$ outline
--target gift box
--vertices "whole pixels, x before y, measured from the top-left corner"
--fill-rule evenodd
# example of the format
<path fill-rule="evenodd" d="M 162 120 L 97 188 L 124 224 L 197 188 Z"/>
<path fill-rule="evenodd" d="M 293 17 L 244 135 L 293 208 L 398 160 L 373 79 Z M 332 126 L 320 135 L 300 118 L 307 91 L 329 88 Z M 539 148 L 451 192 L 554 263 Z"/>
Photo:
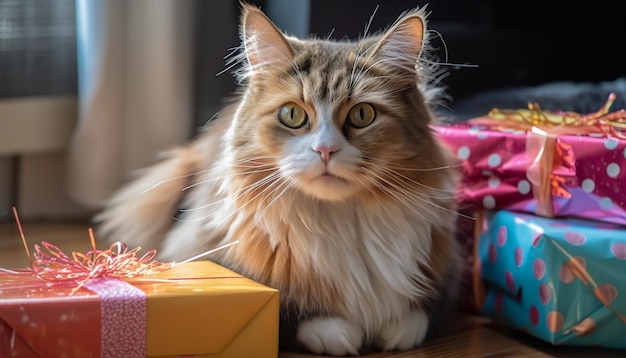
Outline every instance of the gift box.
<path fill-rule="evenodd" d="M 522 213 L 501 210 L 494 212 L 488 212 L 481 221 L 484 231 L 479 237 L 478 252 L 478 273 L 484 284 L 484 296 L 481 300 L 481 312 L 486 316 L 554 344 L 626 348 L 626 301 L 620 296 L 626 294 L 626 230 L 620 226 L 588 220 L 572 219 L 553 219 Z"/>
<path fill-rule="evenodd" d="M 613 95 L 598 113 L 584 116 L 572 113 L 542 111 L 537 105 L 531 105 L 529 110 L 508 111 L 495 109 L 486 116 L 458 124 L 433 126 L 436 134 L 457 155 L 463 175 L 459 196 L 461 207 L 467 209 L 485 210 L 504 209 L 531 213 L 547 217 L 570 217 L 587 218 L 626 225 L 626 190 L 623 185 L 626 180 L 626 133 L 621 130 L 626 124 L 626 111 L 607 112 L 614 99 Z"/>
<path fill-rule="evenodd" d="M 110 358 L 157 357 L 277 357 L 278 351 L 279 293 L 274 290 L 209 261 L 193 261 L 149 276 L 130 279 L 104 278 L 92 278 L 81 282 L 79 288 L 75 282 L 44 280 L 27 271 L 4 270 L 0 275 L 0 357 L 105 357 Z"/>

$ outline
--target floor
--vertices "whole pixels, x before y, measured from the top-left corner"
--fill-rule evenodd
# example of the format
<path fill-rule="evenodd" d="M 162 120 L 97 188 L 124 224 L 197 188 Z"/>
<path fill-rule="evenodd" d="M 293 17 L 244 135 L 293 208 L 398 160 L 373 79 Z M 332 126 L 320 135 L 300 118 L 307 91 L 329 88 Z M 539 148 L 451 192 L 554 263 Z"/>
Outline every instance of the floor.
<path fill-rule="evenodd" d="M 434 357 L 488 357 L 492 358 L 505 357 L 626 357 L 626 351 L 574 347 L 554 346 L 524 334 L 493 323 L 488 319 L 476 315 L 468 314 L 462 317 L 459 322 L 455 322 L 455 330 L 446 336 L 427 343 L 421 348 L 406 352 L 378 353 L 367 355 L 368 358 L 411 358 Z M 44 241 L 54 244 L 68 254 L 74 251 L 85 252 L 91 247 L 88 231 L 88 224 L 81 222 L 24 222 L 23 227 L 25 236 L 30 249 L 35 244 Z M 0 223 L 0 267 L 5 269 L 27 267 L 28 261 L 17 225 L 13 222 Z M 278 358 L 312 358 L 316 356 L 305 354 L 282 352 Z"/>

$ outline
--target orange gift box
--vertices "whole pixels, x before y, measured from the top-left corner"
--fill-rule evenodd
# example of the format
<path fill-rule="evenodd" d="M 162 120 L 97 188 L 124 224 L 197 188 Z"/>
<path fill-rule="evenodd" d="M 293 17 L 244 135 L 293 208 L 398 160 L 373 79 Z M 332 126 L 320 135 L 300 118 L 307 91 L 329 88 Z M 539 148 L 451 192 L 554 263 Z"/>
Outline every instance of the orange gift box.
<path fill-rule="evenodd" d="M 179 265 L 167 270 L 147 277 L 123 280 L 107 278 L 91 279 L 78 289 L 75 283 L 46 281 L 36 277 L 30 271 L 0 272 L 0 357 L 104 357 L 108 358 L 161 357 L 278 357 L 279 294 L 277 290 L 262 285 L 210 261 L 196 261 Z"/>

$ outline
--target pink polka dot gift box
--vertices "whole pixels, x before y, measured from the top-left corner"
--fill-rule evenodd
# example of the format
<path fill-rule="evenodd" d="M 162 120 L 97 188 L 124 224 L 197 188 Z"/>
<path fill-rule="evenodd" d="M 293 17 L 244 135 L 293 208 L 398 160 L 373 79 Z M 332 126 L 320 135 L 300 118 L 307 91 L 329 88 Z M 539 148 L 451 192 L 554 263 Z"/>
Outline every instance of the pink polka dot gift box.
<path fill-rule="evenodd" d="M 599 112 L 584 116 L 572 113 L 542 111 L 537 105 L 530 105 L 528 110 L 507 111 L 494 109 L 488 115 L 457 124 L 432 126 L 437 135 L 457 156 L 464 176 L 459 196 L 462 208 L 473 208 L 477 210 L 503 209 L 533 213 L 544 217 L 573 217 L 586 218 L 626 225 L 626 131 L 626 110 L 608 113 L 608 109 L 613 100 L 613 95 Z"/>
<path fill-rule="evenodd" d="M 484 284 L 484 296 L 481 307 L 482 314 L 491 318 L 554 344 L 626 348 L 626 300 L 621 298 L 626 292 L 626 230 L 618 225 L 579 219 L 553 219 L 522 213 L 501 210 L 486 213 L 482 218 L 483 231 L 479 238 L 477 263 L 478 274 Z"/>

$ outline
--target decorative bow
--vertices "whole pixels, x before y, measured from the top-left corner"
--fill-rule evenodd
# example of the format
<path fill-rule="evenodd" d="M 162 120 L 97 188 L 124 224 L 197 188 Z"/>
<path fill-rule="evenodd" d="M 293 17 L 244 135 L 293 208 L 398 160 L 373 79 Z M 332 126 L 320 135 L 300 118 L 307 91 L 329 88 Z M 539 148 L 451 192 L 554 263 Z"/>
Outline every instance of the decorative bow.
<path fill-rule="evenodd" d="M 626 139 L 626 110 L 622 109 L 612 112 L 608 112 L 617 97 L 615 93 L 610 93 L 608 99 L 597 112 L 584 115 L 575 112 L 563 111 L 543 111 L 538 103 L 528 103 L 528 109 L 504 110 L 495 108 L 490 111 L 487 116 L 470 120 L 471 123 L 482 124 L 495 128 L 501 128 L 529 130 L 533 127 L 538 127 L 554 134 L 584 134 L 597 133 Z"/>

